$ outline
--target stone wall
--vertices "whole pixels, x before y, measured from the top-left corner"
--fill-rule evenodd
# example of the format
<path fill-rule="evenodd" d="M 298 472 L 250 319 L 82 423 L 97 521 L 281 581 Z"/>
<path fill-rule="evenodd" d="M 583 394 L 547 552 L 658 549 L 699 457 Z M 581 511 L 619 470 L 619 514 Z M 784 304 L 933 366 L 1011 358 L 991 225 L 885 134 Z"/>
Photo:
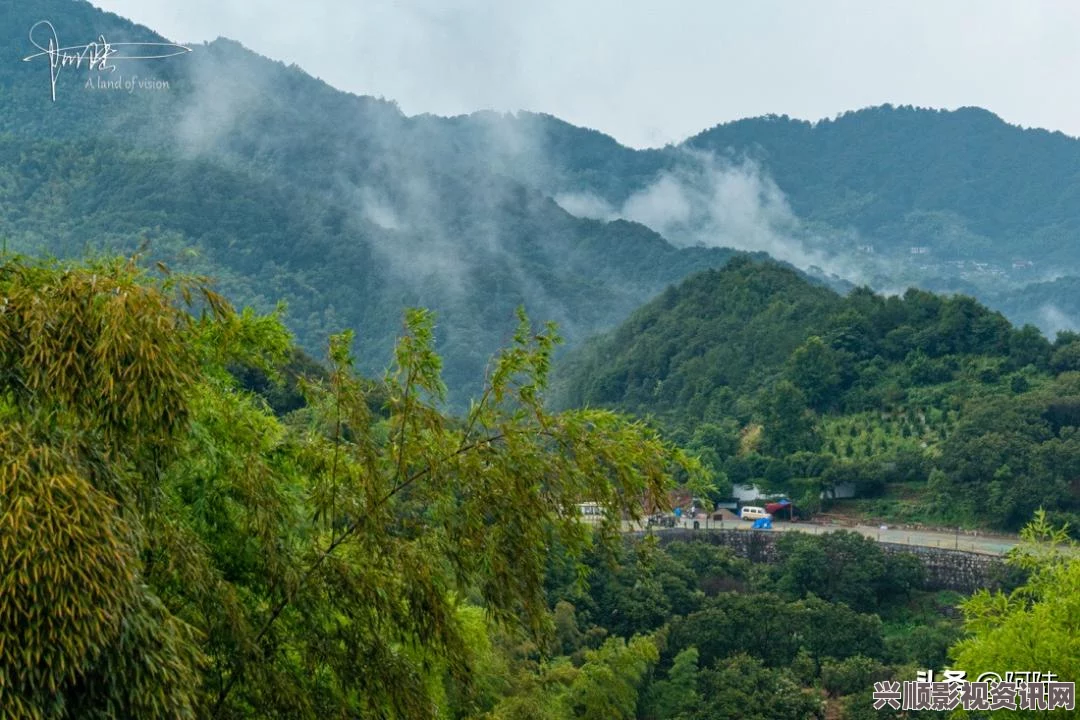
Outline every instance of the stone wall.
<path fill-rule="evenodd" d="M 886 552 L 911 554 L 921 559 L 926 570 L 927 589 L 947 589 L 969 594 L 983 588 L 994 590 L 998 588 L 1005 576 L 1006 567 L 1001 557 L 992 555 L 951 549 L 927 547 L 883 542 L 879 543 Z"/>
<path fill-rule="evenodd" d="M 884 552 L 910 554 L 919 558 L 926 569 L 927 590 L 953 590 L 967 594 L 982 588 L 994 589 L 999 587 L 1004 575 L 1005 566 L 1001 557 L 965 551 L 881 542 Z M 685 541 L 700 540 L 732 548 L 735 554 L 755 562 L 773 562 L 776 558 L 776 540 L 779 534 L 774 531 L 764 531 L 725 529 L 695 530 L 676 528 L 655 532 L 662 545 L 676 540 Z M 636 532 L 631 534 L 640 538 L 647 533 Z"/>

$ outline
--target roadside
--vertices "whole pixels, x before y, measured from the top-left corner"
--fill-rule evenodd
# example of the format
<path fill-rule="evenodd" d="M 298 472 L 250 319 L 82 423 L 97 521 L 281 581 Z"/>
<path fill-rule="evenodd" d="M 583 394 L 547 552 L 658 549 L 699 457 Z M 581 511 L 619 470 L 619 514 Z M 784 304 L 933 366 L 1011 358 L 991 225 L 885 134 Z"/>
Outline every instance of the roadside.
<path fill-rule="evenodd" d="M 1015 535 L 992 535 L 976 531 L 933 529 L 911 529 L 900 527 L 831 523 L 774 521 L 772 530 L 758 530 L 758 532 L 802 532 L 820 534 L 841 530 L 854 531 L 881 542 L 927 547 L 950 549 L 993 555 L 1003 555 L 1020 543 L 1019 537 Z M 675 524 L 675 528 L 694 529 L 705 532 L 716 530 L 739 530 L 752 531 L 751 522 L 734 519 L 713 521 L 701 515 L 697 520 L 685 517 L 679 519 Z M 628 531 L 639 531 L 647 529 L 643 524 L 624 523 L 624 529 Z M 653 528 L 660 532 L 664 530 Z"/>

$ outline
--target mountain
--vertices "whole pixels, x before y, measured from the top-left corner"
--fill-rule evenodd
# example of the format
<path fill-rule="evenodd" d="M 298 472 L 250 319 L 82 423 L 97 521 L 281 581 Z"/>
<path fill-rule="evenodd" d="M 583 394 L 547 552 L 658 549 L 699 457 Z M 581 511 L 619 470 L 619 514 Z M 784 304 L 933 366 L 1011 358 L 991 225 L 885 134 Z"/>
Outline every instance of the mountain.
<path fill-rule="evenodd" d="M 815 349 L 831 368 L 826 388 L 815 388 L 793 378 L 815 408 L 858 412 L 888 405 L 882 373 L 892 365 L 918 361 L 934 363 L 948 357 L 993 356 L 1015 371 L 1037 360 L 1044 367 L 1049 360 L 1051 344 L 1031 327 L 1016 330 L 1005 317 L 964 296 L 947 297 L 913 289 L 901 296 L 884 297 L 863 286 L 843 296 L 775 263 L 736 257 L 723 268 L 695 274 L 636 311 L 616 329 L 585 344 L 568 358 L 562 378 L 565 405 L 607 405 L 639 414 L 655 414 L 689 422 L 716 421 L 729 417 L 750 421 L 753 397 L 786 377 L 793 366 L 809 362 L 795 357 L 814 336 L 831 348 L 828 352 Z M 918 376 L 897 376 L 901 387 L 920 384 Z M 950 377 L 953 371 L 943 365 L 928 375 Z"/>
<path fill-rule="evenodd" d="M 0 1 L 0 18 L 10 34 L 0 46 L 0 237 L 9 251 L 67 256 L 95 252 L 129 252 L 148 241 L 150 259 L 215 276 L 231 299 L 266 311 L 286 300 L 286 321 L 306 350 L 321 356 L 328 334 L 347 327 L 358 330 L 357 354 L 363 372 L 377 375 L 385 366 L 405 305 L 425 305 L 438 312 L 437 336 L 454 402 L 460 403 L 478 386 L 487 356 L 512 332 L 514 307 L 523 303 L 534 320 L 556 320 L 571 345 L 614 326 L 641 304 L 693 272 L 722 266 L 736 249 L 770 255 L 838 289 L 862 284 L 900 293 L 909 285 L 973 294 L 1016 319 L 1035 322 L 1047 332 L 1073 326 L 1070 299 L 1044 297 L 1064 285 L 1024 288 L 1065 275 L 1080 277 L 1080 257 L 1071 241 L 1080 219 L 1076 179 L 1080 142 L 1057 133 L 1019 129 L 978 108 L 950 112 L 883 106 L 813 123 L 772 116 L 721 124 L 676 146 L 646 150 L 626 148 L 607 135 L 542 114 L 481 112 L 452 118 L 405 115 L 392 101 L 340 92 L 296 67 L 264 58 L 227 39 L 191 46 L 191 52 L 155 61 L 116 61 L 113 74 L 61 67 L 54 103 L 46 58 L 21 61 L 36 50 L 27 33 L 38 21 L 49 19 L 62 46 L 105 36 L 109 42 L 169 42 L 158 34 L 78 0 Z M 33 39 L 43 45 L 45 28 L 38 26 Z"/>
<path fill-rule="evenodd" d="M 453 400 L 460 404 L 481 381 L 486 359 L 514 331 L 514 307 L 523 304 L 536 320 L 555 320 L 571 342 L 610 326 L 663 287 L 693 271 L 723 264 L 733 252 L 717 248 L 676 248 L 644 225 L 624 221 L 603 222 L 571 216 L 541 191 L 500 171 L 498 129 L 483 116 L 467 119 L 408 118 L 391 102 L 339 92 L 297 69 L 262 58 L 231 41 L 218 40 L 166 60 L 120 63 L 115 74 L 62 69 L 53 103 L 45 58 L 20 62 L 33 48 L 26 39 L 12 38 L 0 60 L 0 90 L 9 101 L 0 119 L 0 234 L 9 250 L 70 256 L 88 252 L 129 252 L 148 240 L 151 259 L 167 261 L 174 269 L 211 274 L 233 300 L 269 311 L 280 298 L 289 304 L 285 319 L 307 350 L 320 355 L 329 333 L 355 327 L 362 370 L 376 374 L 384 368 L 405 307 L 423 304 L 439 313 L 437 335 Z M 63 46 L 75 38 L 105 36 L 109 42 L 166 42 L 165 38 L 80 2 L 52 0 L 33 6 L 2 0 L 0 18 L 22 34 L 42 18 L 51 18 Z M 96 86 L 130 76 L 134 68 L 151 89 L 129 92 Z"/>
<path fill-rule="evenodd" d="M 1013 127 L 985 109 L 970 108 L 948 111 L 886 106 L 853 112 L 813 124 L 784 117 L 755 119 L 719 125 L 686 141 L 689 148 L 749 153 L 761 162 L 785 194 L 796 214 L 805 221 L 852 229 L 878 252 L 908 255 L 912 246 L 926 246 L 925 260 L 935 264 L 957 259 L 1003 263 L 1027 259 L 1046 269 L 1060 262 L 1076 266 L 1080 253 L 1071 241 L 1080 229 L 1080 142 L 1059 132 Z"/>
<path fill-rule="evenodd" d="M 774 264 L 732 260 L 724 269 L 700 273 L 671 288 L 637 311 L 611 333 L 592 341 L 568 358 L 563 373 L 566 405 L 600 404 L 639 414 L 668 413 L 715 420 L 727 415 L 737 392 L 750 392 L 768 381 L 813 329 L 843 306 L 843 298 L 830 290 L 807 282 L 797 273 Z"/>

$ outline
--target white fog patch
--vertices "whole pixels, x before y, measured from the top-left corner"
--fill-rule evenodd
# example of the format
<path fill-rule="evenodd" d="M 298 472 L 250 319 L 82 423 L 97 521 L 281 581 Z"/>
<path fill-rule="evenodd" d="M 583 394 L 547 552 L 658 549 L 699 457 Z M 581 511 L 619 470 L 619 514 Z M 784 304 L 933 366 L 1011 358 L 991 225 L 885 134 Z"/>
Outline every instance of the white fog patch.
<path fill-rule="evenodd" d="M 668 174 L 663 174 L 651 185 L 628 198 L 623 206 L 621 214 L 626 219 L 641 223 L 665 235 L 673 231 L 677 232 L 691 222 L 693 214 L 690 197 L 695 189 L 693 185 L 679 180 Z"/>
<path fill-rule="evenodd" d="M 204 45 L 192 54 L 190 85 L 194 90 L 181 106 L 181 115 L 172 126 L 178 148 L 193 156 L 214 155 L 220 152 L 224 143 L 246 121 L 249 109 L 262 103 L 269 75 L 262 65 L 255 63 L 230 63 L 229 72 L 221 72 L 220 66 L 208 46 Z"/>
<path fill-rule="evenodd" d="M 566 211 L 576 216 L 604 220 L 620 218 L 641 223 L 656 231 L 677 246 L 729 247 L 747 251 L 762 251 L 805 270 L 816 269 L 861 284 L 867 273 L 855 260 L 823 252 L 815 247 L 827 244 L 806 228 L 792 210 L 783 193 L 771 178 L 753 161 L 732 162 L 706 152 L 682 150 L 678 167 L 660 173 L 645 187 L 629 196 L 619 207 L 591 193 L 564 193 L 556 196 L 556 202 Z"/>
<path fill-rule="evenodd" d="M 400 230 L 402 225 L 395 211 L 388 201 L 377 191 L 370 187 L 364 187 L 359 192 L 359 204 L 365 219 L 385 230 Z"/>
<path fill-rule="evenodd" d="M 1043 330 L 1051 337 L 1059 331 L 1073 331 L 1080 327 L 1076 320 L 1053 304 L 1048 304 L 1041 306 L 1038 312 L 1038 317 L 1039 323 Z"/>
<path fill-rule="evenodd" d="M 607 221 L 618 218 L 618 213 L 606 200 L 592 193 L 559 193 L 554 196 L 555 202 L 567 212 L 572 215 L 583 218 Z"/>

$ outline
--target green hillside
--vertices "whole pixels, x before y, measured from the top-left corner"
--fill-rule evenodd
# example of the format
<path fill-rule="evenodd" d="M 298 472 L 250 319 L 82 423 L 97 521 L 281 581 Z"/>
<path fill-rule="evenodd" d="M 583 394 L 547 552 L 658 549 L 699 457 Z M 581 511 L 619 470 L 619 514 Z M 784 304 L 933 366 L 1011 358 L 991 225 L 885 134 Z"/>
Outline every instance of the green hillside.
<path fill-rule="evenodd" d="M 1047 671 L 1070 683 L 1080 674 L 1080 556 L 1069 535 L 1080 537 L 1080 332 L 1040 333 L 1070 326 L 1080 314 L 1080 140 L 1009 126 L 986 111 L 873 107 L 814 124 L 772 116 L 719 125 L 679 145 L 643 151 L 541 113 L 406 116 L 393 101 L 346 93 L 223 38 L 171 59 L 117 67 L 156 89 L 131 93 L 94 87 L 86 68 L 62 67 L 54 103 L 45 61 L 25 62 L 33 23 L 53 20 L 61 42 L 165 42 L 165 38 L 80 0 L 0 0 L 0 688 L 0 720 L 324 720 L 854 720 L 939 717 L 939 712 L 873 710 L 874 683 L 911 681 L 918 670 Z M 632 531 L 685 498 L 728 498 L 738 483 L 790 496 L 806 514 L 1022 532 L 1005 564 L 972 574 L 990 589 L 965 598 L 931 584 L 934 562 L 855 532 L 738 531 L 751 553 L 711 544 L 716 528 Z"/>
<path fill-rule="evenodd" d="M 1051 344 L 1034 327 L 1014 328 L 1003 316 L 964 296 L 944 297 L 913 290 L 902 296 L 883 297 L 863 288 L 841 296 L 776 265 L 738 258 L 723 269 L 695 275 L 634 313 L 623 325 L 574 353 L 562 370 L 562 402 L 570 406 L 595 405 L 652 416 L 678 438 L 696 448 L 722 477 L 798 496 L 809 509 L 817 506 L 820 493 L 841 485 L 854 485 L 862 498 L 886 497 L 875 510 L 911 520 L 962 523 L 1016 529 L 1040 506 L 1069 515 L 1080 506 L 1079 475 L 1080 384 L 1077 335 L 1065 333 Z M 913 503 L 888 503 L 891 497 L 913 497 Z"/>
<path fill-rule="evenodd" d="M 475 387 L 487 356 L 512 330 L 515 307 L 523 304 L 537 316 L 558 321 L 563 334 L 572 340 L 610 325 L 665 284 L 702 267 L 724 262 L 731 252 L 699 249 L 678 251 L 648 229 L 626 222 L 604 223 L 571 218 L 545 197 L 522 188 L 490 187 L 488 199 L 503 195 L 505 199 L 482 211 L 462 207 L 461 224 L 496 222 L 507 231 L 495 245 L 481 244 L 459 259 L 446 235 L 435 241 L 434 256 L 425 258 L 426 237 L 347 218 L 332 199 L 204 159 L 186 158 L 107 141 L 25 141 L 0 135 L 0 234 L 10 251 L 76 258 L 87 252 L 129 253 L 148 242 L 150 256 L 180 270 L 212 274 L 228 297 L 267 312 L 281 299 L 287 302 L 286 322 L 308 352 L 323 357 L 327 336 L 345 327 L 358 328 L 363 369 L 370 374 L 380 374 L 405 307 L 426 306 L 439 312 L 438 338 L 447 358 L 447 377 L 458 403 Z M 625 254 L 612 257 L 612 246 L 625 248 Z"/>

